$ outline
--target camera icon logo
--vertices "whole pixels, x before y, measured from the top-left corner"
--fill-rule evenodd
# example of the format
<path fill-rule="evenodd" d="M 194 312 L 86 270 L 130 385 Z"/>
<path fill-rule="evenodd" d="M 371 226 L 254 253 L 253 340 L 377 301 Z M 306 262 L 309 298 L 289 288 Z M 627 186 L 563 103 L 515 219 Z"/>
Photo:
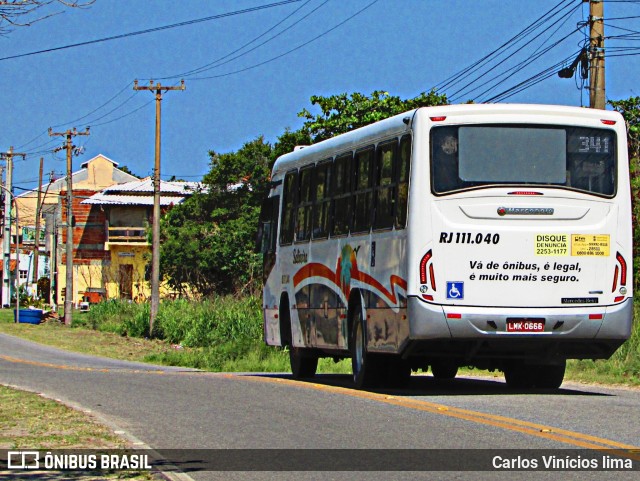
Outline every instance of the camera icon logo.
<path fill-rule="evenodd" d="M 40 453 L 37 451 L 8 451 L 7 469 L 25 470 L 38 469 L 40 468 Z"/>

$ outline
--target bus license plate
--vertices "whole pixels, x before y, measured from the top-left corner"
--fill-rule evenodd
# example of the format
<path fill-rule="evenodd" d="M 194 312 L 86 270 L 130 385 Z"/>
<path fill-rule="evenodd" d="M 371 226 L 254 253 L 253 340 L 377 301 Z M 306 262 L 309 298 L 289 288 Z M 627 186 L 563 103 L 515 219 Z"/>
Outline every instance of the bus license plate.
<path fill-rule="evenodd" d="M 506 326 L 507 332 L 518 332 L 522 333 L 537 332 L 543 332 L 545 323 L 543 319 L 507 319 Z"/>

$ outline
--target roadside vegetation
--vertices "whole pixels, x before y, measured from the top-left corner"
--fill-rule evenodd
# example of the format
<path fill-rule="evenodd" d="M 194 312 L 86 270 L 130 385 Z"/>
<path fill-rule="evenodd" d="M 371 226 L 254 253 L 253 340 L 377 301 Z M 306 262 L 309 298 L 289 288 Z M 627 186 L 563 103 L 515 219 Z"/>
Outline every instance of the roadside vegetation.
<path fill-rule="evenodd" d="M 182 300 L 162 302 L 154 327 L 153 339 L 148 338 L 148 306 L 116 301 L 109 301 L 93 306 L 88 313 L 75 313 L 72 327 L 68 328 L 55 320 L 40 325 L 14 324 L 12 311 L 0 311 L 0 331 L 69 350 L 134 361 L 188 367 L 219 372 L 290 372 L 288 352 L 282 349 L 266 346 L 262 339 L 262 321 L 259 298 L 253 297 L 239 297 L 226 296 L 198 302 Z M 608 360 L 569 361 L 565 379 L 591 383 L 614 384 L 640 386 L 640 322 L 635 322 L 631 338 Z M 349 359 L 335 363 L 330 359 L 322 359 L 319 364 L 319 373 L 351 373 L 351 367 Z M 640 299 L 635 304 L 635 317 L 640 320 Z M 486 374 L 486 371 L 462 370 L 463 374 Z"/>
<path fill-rule="evenodd" d="M 93 449 L 97 450 L 108 449 L 126 449 L 130 447 L 125 440 L 106 427 L 100 424 L 88 415 L 70 408 L 60 403 L 36 394 L 0 385 L 0 418 L 2 422 L 2 429 L 0 433 L 0 449 L 5 450 L 25 449 L 29 450 L 66 449 Z M 147 481 L 162 478 L 147 472 L 130 471 L 89 473 L 52 471 L 34 472 L 13 471 L 9 472 L 0 471 L 0 477 L 7 476 L 15 480 L 32 480 L 40 477 L 52 481 L 62 480 L 91 481 L 122 479 L 133 481 Z"/>

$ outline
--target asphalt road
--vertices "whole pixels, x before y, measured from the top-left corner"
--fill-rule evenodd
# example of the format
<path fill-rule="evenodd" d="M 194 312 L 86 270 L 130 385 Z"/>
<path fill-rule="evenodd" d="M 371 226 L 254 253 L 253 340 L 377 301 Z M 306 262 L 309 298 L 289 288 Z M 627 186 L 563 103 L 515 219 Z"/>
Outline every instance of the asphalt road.
<path fill-rule="evenodd" d="M 225 479 L 364 479 L 612 479 L 638 479 L 640 450 L 640 390 L 606 388 L 567 383 L 558 391 L 513 392 L 507 389 L 501 376 L 490 378 L 460 378 L 447 383 L 437 383 L 430 377 L 414 375 L 409 390 L 367 391 L 351 390 L 349 376 L 320 375 L 312 382 L 296 382 L 286 375 L 206 373 L 194 370 L 126 362 L 66 352 L 0 334 L 0 383 L 44 394 L 91 413 L 133 441 L 158 450 L 178 449 L 195 459 L 210 456 L 258 467 L 265 457 L 289 466 L 301 463 L 324 467 L 330 471 L 265 471 L 243 472 L 190 470 L 186 463 L 184 479 L 204 480 Z M 573 471 L 487 469 L 480 471 L 465 471 L 465 463 L 478 457 L 491 464 L 498 455 L 498 464 L 517 457 L 542 459 L 543 455 L 574 459 L 595 455 L 602 466 L 603 449 L 619 449 L 633 459 L 635 471 L 608 472 L 582 469 Z M 409 471 L 412 456 L 418 456 L 423 470 L 431 456 L 441 456 L 449 471 Z M 385 466 L 386 472 L 349 471 L 365 466 Z M 403 464 L 392 461 L 406 458 Z M 404 450 L 389 454 L 391 449 Z"/>

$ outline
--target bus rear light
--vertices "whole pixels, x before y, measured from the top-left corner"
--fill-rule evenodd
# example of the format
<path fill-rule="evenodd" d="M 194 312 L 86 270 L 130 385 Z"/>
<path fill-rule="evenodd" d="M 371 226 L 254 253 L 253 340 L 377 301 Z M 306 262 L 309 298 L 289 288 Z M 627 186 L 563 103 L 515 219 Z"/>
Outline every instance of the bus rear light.
<path fill-rule="evenodd" d="M 625 260 L 622 255 L 618 252 L 616 254 L 616 259 L 620 265 L 621 268 L 620 273 L 620 282 L 621 286 L 626 286 L 627 274 L 627 265 Z"/>
<path fill-rule="evenodd" d="M 420 276 L 420 283 L 422 284 L 426 284 L 427 282 L 427 268 L 426 268 L 429 261 L 432 257 L 432 252 L 430 249 L 422 258 L 420 264 L 419 272 Z"/>
<path fill-rule="evenodd" d="M 618 287 L 618 282 L 620 282 L 620 290 L 624 289 L 626 291 L 627 279 L 627 263 L 619 252 L 616 252 L 616 261 L 618 261 L 618 264 L 613 272 L 613 283 L 611 287 L 611 292 L 615 292 Z"/>
<path fill-rule="evenodd" d="M 429 268 L 430 280 L 433 291 L 437 291 L 436 286 L 434 270 L 433 264 L 430 264 Z"/>
<path fill-rule="evenodd" d="M 437 291 L 436 286 L 434 268 L 433 263 L 429 264 L 433 257 L 432 250 L 430 250 L 421 258 L 419 269 L 420 283 L 424 286 L 420 289 L 423 293 L 429 291 L 426 285 L 428 281 L 430 283 L 430 287 L 434 292 Z M 427 265 L 429 274 L 427 277 Z"/>
<path fill-rule="evenodd" d="M 544 195 L 544 194 L 540 192 L 530 191 L 516 191 L 512 192 L 509 192 L 508 195 L 531 195 L 529 196 L 538 195 Z"/>
<path fill-rule="evenodd" d="M 462 317 L 462 315 L 458 313 L 447 313 L 446 317 L 449 319 L 461 319 Z"/>
<path fill-rule="evenodd" d="M 445 116 L 433 116 L 435 117 L 430 117 L 430 120 L 433 122 L 441 122 L 445 120 L 446 120 L 447 117 Z"/>
<path fill-rule="evenodd" d="M 620 302 L 624 300 L 626 298 L 623 296 L 617 296 L 614 298 L 614 302 Z"/>
<path fill-rule="evenodd" d="M 615 120 L 601 119 L 601 122 L 606 125 L 615 125 L 616 123 L 616 121 Z"/>
<path fill-rule="evenodd" d="M 433 296 L 424 294 L 423 293 L 422 298 L 428 301 L 434 301 Z"/>
<path fill-rule="evenodd" d="M 592 320 L 602 320 L 603 318 L 603 314 L 589 314 L 589 319 Z"/>

